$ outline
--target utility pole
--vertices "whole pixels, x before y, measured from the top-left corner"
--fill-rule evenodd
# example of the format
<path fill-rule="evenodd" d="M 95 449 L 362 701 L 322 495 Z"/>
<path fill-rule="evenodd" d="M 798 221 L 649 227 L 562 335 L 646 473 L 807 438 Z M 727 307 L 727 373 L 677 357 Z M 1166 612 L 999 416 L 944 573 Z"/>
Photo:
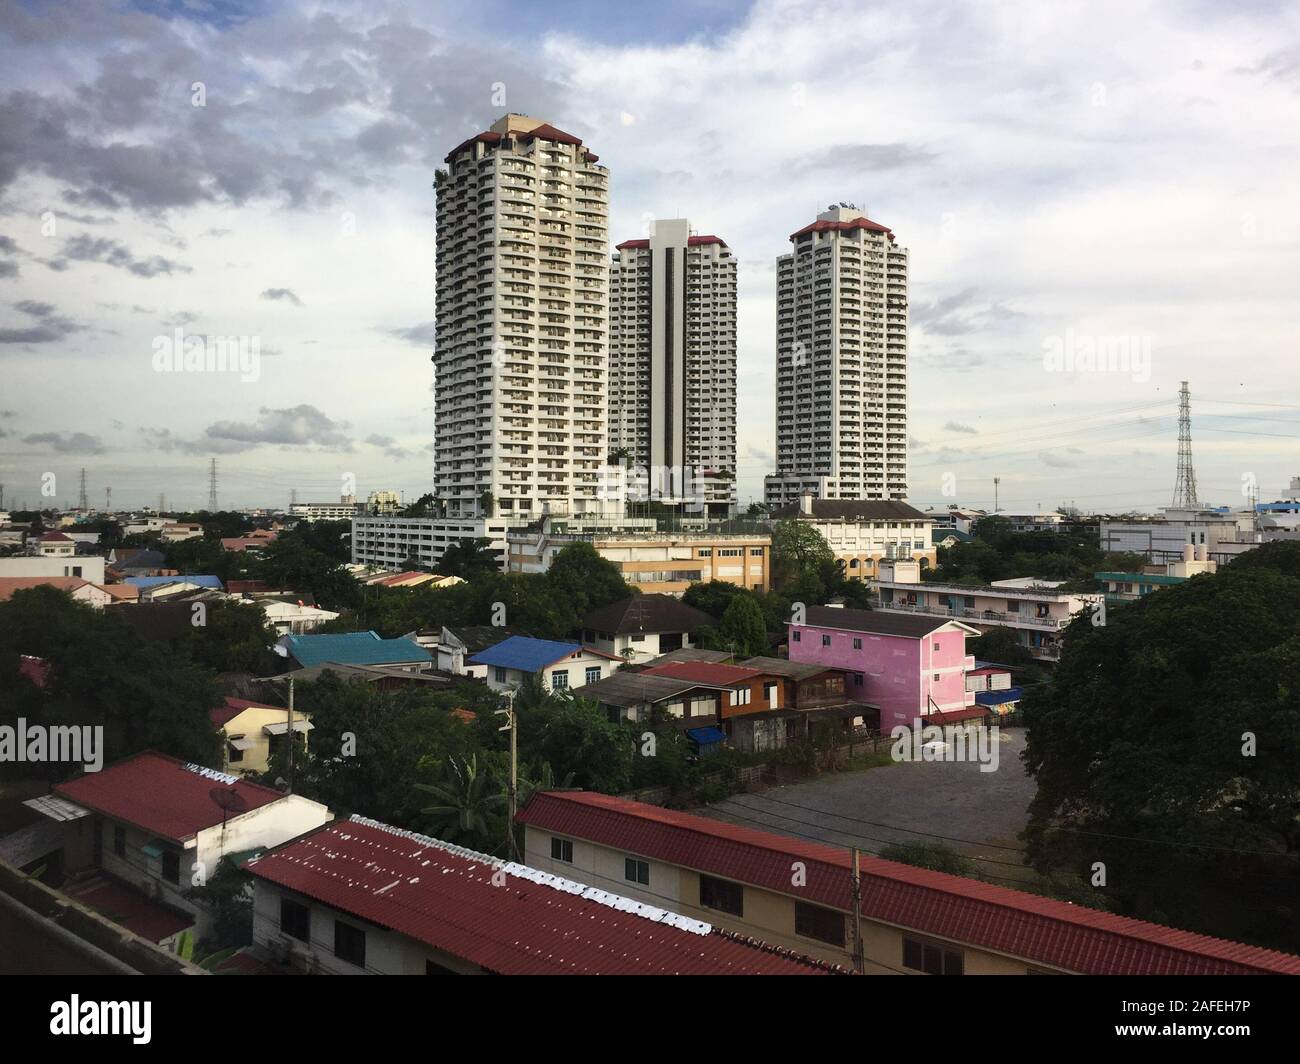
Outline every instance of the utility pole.
<path fill-rule="evenodd" d="M 515 692 L 513 688 L 506 692 L 507 708 L 494 711 L 494 715 L 506 715 L 507 724 L 497 730 L 510 732 L 510 768 L 508 784 L 508 844 L 511 861 L 519 862 L 515 828 L 515 820 L 517 809 L 517 718 L 514 707 Z"/>
<path fill-rule="evenodd" d="M 288 752 L 287 774 L 288 784 L 287 793 L 293 794 L 295 741 L 294 728 L 294 679 L 290 675 L 289 682 L 288 705 L 288 726 L 287 730 Z"/>
<path fill-rule="evenodd" d="M 855 846 L 852 850 L 852 871 L 851 886 L 852 912 L 854 926 L 853 931 L 853 961 L 854 969 L 857 974 L 865 974 L 865 962 L 861 918 L 860 850 Z"/>

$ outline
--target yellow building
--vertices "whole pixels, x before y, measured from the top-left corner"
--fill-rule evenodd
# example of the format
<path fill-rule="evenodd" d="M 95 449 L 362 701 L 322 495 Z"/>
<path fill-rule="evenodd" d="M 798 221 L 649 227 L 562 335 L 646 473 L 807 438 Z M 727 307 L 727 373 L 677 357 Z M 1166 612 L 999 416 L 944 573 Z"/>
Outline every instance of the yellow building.
<path fill-rule="evenodd" d="M 272 757 L 289 730 L 288 709 L 227 697 L 222 707 L 212 710 L 210 717 L 225 739 L 222 770 L 232 774 L 266 772 Z M 293 729 L 302 749 L 306 750 L 308 733 L 311 729 L 310 714 L 295 710 L 293 717 Z"/>

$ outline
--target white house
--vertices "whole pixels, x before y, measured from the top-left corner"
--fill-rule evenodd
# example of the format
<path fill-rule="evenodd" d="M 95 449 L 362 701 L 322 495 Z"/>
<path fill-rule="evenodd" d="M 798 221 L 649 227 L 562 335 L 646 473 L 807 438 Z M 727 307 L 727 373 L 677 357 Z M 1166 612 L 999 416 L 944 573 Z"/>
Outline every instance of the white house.
<path fill-rule="evenodd" d="M 622 663 L 613 655 L 574 643 L 537 639 L 521 636 L 513 636 L 470 657 L 466 663 L 486 667 L 486 683 L 494 690 L 503 691 L 519 686 L 530 676 L 537 676 L 545 689 L 558 691 L 581 687 L 605 678 Z"/>

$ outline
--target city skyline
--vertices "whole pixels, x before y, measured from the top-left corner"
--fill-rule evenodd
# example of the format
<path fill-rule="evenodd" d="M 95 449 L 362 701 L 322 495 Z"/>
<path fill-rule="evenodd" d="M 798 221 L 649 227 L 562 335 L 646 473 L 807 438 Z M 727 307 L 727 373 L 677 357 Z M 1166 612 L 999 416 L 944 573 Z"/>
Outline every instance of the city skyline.
<path fill-rule="evenodd" d="M 997 475 L 1002 506 L 1128 510 L 1168 506 L 1175 480 L 1178 382 L 1189 379 L 1200 493 L 1213 505 L 1242 505 L 1242 478 L 1253 473 L 1263 500 L 1279 496 L 1292 473 L 1300 394 L 1290 362 L 1289 284 L 1300 250 L 1291 202 L 1298 153 L 1279 132 L 1295 126 L 1295 68 L 1272 43 L 1295 14 L 1266 7 L 1247 13 L 1159 6 L 1123 24 L 1133 50 L 1089 48 L 1120 25 L 1121 7 L 1043 21 L 960 8 L 857 11 L 853 6 L 676 7 L 675 28 L 633 15 L 611 20 L 575 3 L 564 31 L 543 34 L 546 76 L 528 54 L 538 28 L 525 17 L 500 37 L 488 14 L 455 22 L 333 4 L 312 23 L 276 6 L 232 6 L 219 17 L 69 5 L 45 13 L 7 7 L 0 81 L 8 164 L 1 168 L 0 475 L 8 500 L 39 498 L 42 472 L 56 472 L 60 504 L 75 502 L 79 468 L 86 466 L 92 501 L 151 506 L 161 491 L 186 510 L 205 503 L 209 457 L 220 461 L 223 503 L 262 506 L 335 496 L 343 473 L 354 474 L 359 490 L 431 491 L 433 231 L 430 184 L 446 150 L 511 110 L 538 115 L 596 146 L 611 173 L 609 244 L 641 235 L 650 217 L 690 217 L 725 235 L 738 260 L 738 498 L 743 509 L 775 466 L 775 259 L 811 217 L 844 200 L 900 234 L 912 257 L 908 498 L 918 505 L 991 505 Z M 158 372 L 156 340 L 183 333 L 260 339 L 259 379 Z M 1045 360 L 1120 343 L 1147 362 L 1102 373 Z M 999 58 L 971 95 L 963 70 L 984 55 Z M 868 59 L 848 63 L 856 39 L 874 42 Z M 62 131 L 42 141 L 43 119 Z M 117 47 L 132 63 L 106 61 Z"/>

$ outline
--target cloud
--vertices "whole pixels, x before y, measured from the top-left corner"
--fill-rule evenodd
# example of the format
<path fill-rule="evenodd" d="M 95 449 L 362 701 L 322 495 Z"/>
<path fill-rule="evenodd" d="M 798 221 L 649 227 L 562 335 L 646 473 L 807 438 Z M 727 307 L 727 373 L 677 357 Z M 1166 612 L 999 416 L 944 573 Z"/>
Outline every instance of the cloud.
<path fill-rule="evenodd" d="M 413 452 L 399 445 L 392 437 L 378 434 L 372 434 L 366 438 L 365 443 L 383 450 L 386 456 L 395 460 L 402 460 L 411 456 Z"/>
<path fill-rule="evenodd" d="M 913 304 L 910 317 L 912 324 L 921 326 L 926 332 L 941 335 L 965 335 L 992 330 L 1011 319 L 1025 317 L 1001 303 L 979 298 L 976 287 L 967 287 L 949 296 L 926 303 Z"/>
<path fill-rule="evenodd" d="M 879 172 L 926 165 L 938 157 L 932 152 L 904 143 L 883 144 L 857 144 L 837 145 L 818 152 L 800 155 L 794 163 L 793 171 L 800 174 L 815 173 L 820 174 L 840 172 Z"/>
<path fill-rule="evenodd" d="M 58 271 L 65 270 L 69 261 L 95 262 L 126 270 L 137 276 L 146 278 L 177 273 L 191 273 L 191 269 L 170 259 L 156 255 L 145 258 L 137 258 L 124 243 L 109 238 L 95 237 L 82 234 L 68 239 L 63 245 L 57 258 L 45 264 Z"/>
<path fill-rule="evenodd" d="M 411 326 L 385 330 L 392 336 L 417 346 L 424 347 L 429 347 L 434 345 L 436 337 L 436 322 L 431 320 Z"/>
<path fill-rule="evenodd" d="M 300 299 L 291 289 L 285 288 L 267 288 L 261 294 L 259 298 L 274 301 L 284 301 L 289 302 L 296 306 L 300 307 L 304 305 Z"/>
<path fill-rule="evenodd" d="M 232 452 L 246 450 L 262 445 L 275 445 L 300 448 L 311 447 L 333 451 L 351 451 L 354 444 L 345 432 L 346 424 L 334 421 L 317 408 L 309 404 L 301 404 L 295 407 L 279 409 L 262 408 L 253 422 L 223 421 L 212 424 L 206 430 L 200 446 Z"/>
<path fill-rule="evenodd" d="M 977 430 L 972 426 L 950 420 L 944 424 L 943 429 L 946 431 L 968 434 L 977 434 Z"/>
<path fill-rule="evenodd" d="M 45 432 L 26 435 L 21 441 L 26 444 L 44 446 L 58 454 L 79 455 L 96 455 L 105 453 L 105 449 L 99 437 L 79 432 L 70 433 L 56 432 Z"/>
<path fill-rule="evenodd" d="M 58 342 L 75 333 L 84 330 L 84 326 L 58 313 L 51 304 L 37 301 L 27 300 L 12 304 L 16 309 L 35 320 L 35 324 L 16 328 L 0 328 L 0 344 L 38 344 Z"/>

